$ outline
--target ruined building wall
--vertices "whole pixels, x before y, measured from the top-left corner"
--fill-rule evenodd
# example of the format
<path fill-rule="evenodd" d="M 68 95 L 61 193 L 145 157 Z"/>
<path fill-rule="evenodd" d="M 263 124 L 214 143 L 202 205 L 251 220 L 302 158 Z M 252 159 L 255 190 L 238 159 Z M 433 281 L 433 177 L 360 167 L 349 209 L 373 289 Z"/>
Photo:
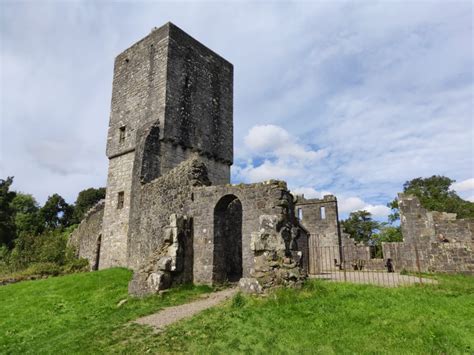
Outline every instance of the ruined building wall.
<path fill-rule="evenodd" d="M 171 214 L 175 214 L 178 216 L 190 216 L 190 207 L 193 197 L 193 187 L 198 186 L 205 186 L 210 184 L 207 174 L 207 169 L 203 162 L 195 159 L 191 159 L 182 163 L 164 175 L 154 180 L 147 184 L 142 185 L 137 203 L 138 207 L 134 209 L 131 217 L 128 255 L 129 265 L 132 269 L 137 270 L 147 259 L 151 254 L 161 247 L 165 233 L 165 229 L 169 224 L 169 219 Z"/>
<path fill-rule="evenodd" d="M 404 241 L 400 243 L 382 243 L 384 259 L 390 258 L 394 261 L 395 267 L 398 271 L 402 269 L 414 271 L 418 269 L 418 261 L 421 271 L 428 272 L 457 272 L 474 273 L 474 221 L 466 219 L 456 219 L 455 214 L 428 211 L 422 207 L 418 198 L 409 195 L 399 194 L 399 203 L 402 233 Z"/>
<path fill-rule="evenodd" d="M 300 280 L 303 276 L 305 263 L 303 257 L 308 254 L 305 248 L 307 244 L 305 231 L 300 226 L 294 215 L 293 199 L 284 182 L 272 181 L 264 183 L 202 187 L 194 189 L 194 201 L 192 209 L 194 229 L 194 282 L 212 284 L 220 270 L 215 267 L 213 250 L 216 233 L 215 228 L 220 227 L 215 223 L 215 209 L 223 198 L 237 198 L 242 207 L 242 262 L 244 279 L 255 279 L 262 288 L 275 284 Z"/>
<path fill-rule="evenodd" d="M 231 64 L 169 22 L 117 56 L 115 63 L 110 121 L 107 144 L 107 155 L 109 159 L 109 168 L 104 216 L 102 268 L 114 266 L 127 266 L 129 262 L 130 220 L 134 215 L 134 208 L 140 208 L 141 186 L 167 173 L 186 159 L 198 157 L 207 163 L 209 179 L 215 184 L 229 183 L 233 152 L 232 129 L 232 104 L 233 68 Z"/>
<path fill-rule="evenodd" d="M 336 269 L 334 260 L 340 261 L 339 244 L 339 232 L 337 202 L 336 196 L 331 195 L 327 195 L 322 199 L 306 199 L 302 196 L 297 196 L 296 209 L 296 215 L 301 217 L 300 223 L 308 230 L 310 235 L 309 240 L 309 273 L 314 274 L 325 270 Z"/>
<path fill-rule="evenodd" d="M 87 212 L 78 227 L 74 231 L 69 238 L 68 245 L 74 249 L 77 257 L 87 259 L 91 270 L 96 269 L 100 263 L 98 259 L 98 254 L 101 242 L 102 225 L 104 210 L 105 200 L 101 200 Z"/>

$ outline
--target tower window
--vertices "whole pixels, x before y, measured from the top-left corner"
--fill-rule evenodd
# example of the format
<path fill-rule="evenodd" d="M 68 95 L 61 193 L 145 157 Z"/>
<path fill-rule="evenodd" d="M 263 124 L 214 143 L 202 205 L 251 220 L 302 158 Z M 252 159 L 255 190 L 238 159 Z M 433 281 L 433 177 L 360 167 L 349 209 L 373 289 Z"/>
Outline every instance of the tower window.
<path fill-rule="evenodd" d="M 302 221 L 303 219 L 303 212 L 302 208 L 298 208 L 297 211 L 297 216 L 298 220 Z"/>
<path fill-rule="evenodd" d="M 117 204 L 117 209 L 122 209 L 124 205 L 124 192 L 122 191 L 118 193 Z"/>
<path fill-rule="evenodd" d="M 326 219 L 326 214 L 325 207 L 320 207 L 320 213 L 321 219 Z"/>
<path fill-rule="evenodd" d="M 126 128 L 127 127 L 123 126 L 119 128 L 119 142 L 122 143 L 125 141 Z"/>

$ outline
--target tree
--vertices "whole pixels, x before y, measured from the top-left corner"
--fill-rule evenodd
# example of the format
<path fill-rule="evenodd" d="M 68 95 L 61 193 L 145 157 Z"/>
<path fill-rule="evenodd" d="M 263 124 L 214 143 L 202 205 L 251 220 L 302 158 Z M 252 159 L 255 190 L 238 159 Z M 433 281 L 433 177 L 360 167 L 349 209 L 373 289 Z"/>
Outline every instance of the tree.
<path fill-rule="evenodd" d="M 435 175 L 428 178 L 416 178 L 406 182 L 403 186 L 403 192 L 406 194 L 411 194 L 419 198 L 421 204 L 426 210 L 443 212 L 456 213 L 459 218 L 474 218 L 474 203 L 466 201 L 459 197 L 455 191 L 450 189 L 451 185 L 456 181 L 444 176 Z M 392 213 L 388 218 L 393 222 L 399 219 L 398 200 L 396 198 L 386 206 L 392 208 Z"/>
<path fill-rule="evenodd" d="M 65 200 L 58 194 L 54 194 L 48 197 L 48 199 L 45 204 L 40 210 L 40 215 L 45 227 L 48 229 L 52 229 L 69 226 L 71 224 L 72 216 L 74 210 L 73 206 L 67 204 Z"/>
<path fill-rule="evenodd" d="M 10 187 L 13 182 L 13 177 L 7 177 L 7 179 L 0 179 L 0 246 L 4 245 L 8 247 L 11 247 L 16 235 L 14 219 L 14 212 L 11 206 L 11 201 L 15 198 L 16 194 L 14 191 L 10 191 Z"/>
<path fill-rule="evenodd" d="M 24 194 L 17 191 L 16 195 L 10 204 L 14 214 L 14 220 L 16 231 L 17 236 L 23 233 L 28 233 L 34 235 L 41 233 L 44 226 L 42 224 L 41 219 L 39 215 L 39 207 L 36 201 L 33 196 L 29 194 Z"/>
<path fill-rule="evenodd" d="M 373 234 L 380 229 L 380 224 L 372 219 L 372 216 L 370 212 L 363 210 L 359 211 L 351 212 L 348 219 L 341 221 L 342 226 L 344 232 L 349 234 L 355 241 L 360 242 L 372 242 L 373 238 Z"/>
<path fill-rule="evenodd" d="M 99 201 L 105 198 L 105 192 L 106 192 L 105 188 L 90 188 L 79 192 L 75 205 L 74 209 L 73 218 L 73 223 L 80 223 L 83 218 L 85 213 Z"/>
<path fill-rule="evenodd" d="M 379 232 L 373 235 L 373 238 L 376 245 L 381 245 L 382 242 L 402 242 L 403 240 L 402 234 L 399 226 L 392 226 L 386 223 L 381 223 L 380 227 L 379 228 Z"/>

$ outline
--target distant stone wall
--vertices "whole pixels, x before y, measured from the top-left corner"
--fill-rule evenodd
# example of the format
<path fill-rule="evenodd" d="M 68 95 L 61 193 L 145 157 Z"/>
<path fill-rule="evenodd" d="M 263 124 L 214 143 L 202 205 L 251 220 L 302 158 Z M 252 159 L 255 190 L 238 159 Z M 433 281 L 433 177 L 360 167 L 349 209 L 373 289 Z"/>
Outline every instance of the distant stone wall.
<path fill-rule="evenodd" d="M 100 264 L 100 260 L 98 260 L 99 251 L 101 240 L 102 225 L 104 212 L 105 200 L 101 200 L 87 212 L 77 229 L 72 233 L 68 242 L 68 246 L 73 247 L 75 250 L 77 257 L 88 259 L 91 270 L 97 269 Z"/>
<path fill-rule="evenodd" d="M 474 220 L 464 219 L 457 219 L 455 214 L 428 211 L 422 207 L 418 198 L 409 195 L 399 194 L 399 203 L 402 233 L 404 241 L 400 243 L 382 243 L 384 259 L 391 258 L 394 263 L 395 269 L 399 271 L 403 269 L 410 271 L 417 271 L 419 267 L 422 272 L 451 272 L 474 273 Z"/>
<path fill-rule="evenodd" d="M 300 223 L 306 228 L 309 233 L 309 272 L 313 274 L 334 269 L 338 269 L 333 260 L 340 261 L 339 242 L 339 232 L 337 201 L 336 197 L 332 195 L 327 195 L 320 199 L 306 199 L 301 194 L 296 197 L 296 216 L 300 219 Z"/>

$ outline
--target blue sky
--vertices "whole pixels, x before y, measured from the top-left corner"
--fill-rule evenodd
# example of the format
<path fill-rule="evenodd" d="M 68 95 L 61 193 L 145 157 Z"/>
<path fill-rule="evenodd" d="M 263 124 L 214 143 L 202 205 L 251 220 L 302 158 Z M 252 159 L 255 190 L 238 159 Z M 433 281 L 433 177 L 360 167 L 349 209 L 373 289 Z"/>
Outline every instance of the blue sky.
<path fill-rule="evenodd" d="M 40 202 L 56 191 L 72 203 L 78 192 L 87 187 L 105 185 L 107 169 L 105 151 L 114 57 L 135 42 L 148 34 L 151 28 L 171 21 L 234 64 L 234 111 L 235 161 L 232 171 L 233 182 L 255 182 L 271 178 L 287 179 L 290 189 L 313 198 L 330 192 L 337 195 L 342 213 L 364 208 L 383 219 L 387 212 L 385 204 L 395 196 L 407 179 L 442 174 L 457 180 L 456 189 L 464 198 L 474 200 L 474 162 L 473 5 L 471 1 L 454 1 L 261 2 L 176 2 L 44 1 L 24 2 L 3 0 L 0 5 L 1 76 L 0 176 L 15 175 L 15 189 L 34 194 Z"/>

